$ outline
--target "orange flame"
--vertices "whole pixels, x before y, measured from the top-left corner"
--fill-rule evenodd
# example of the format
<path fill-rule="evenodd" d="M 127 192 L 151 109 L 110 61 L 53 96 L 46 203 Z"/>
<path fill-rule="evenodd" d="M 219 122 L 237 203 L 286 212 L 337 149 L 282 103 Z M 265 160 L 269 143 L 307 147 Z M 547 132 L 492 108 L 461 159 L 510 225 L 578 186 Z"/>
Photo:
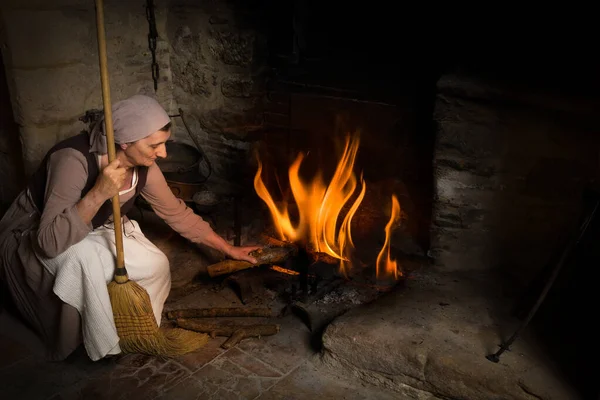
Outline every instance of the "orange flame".
<path fill-rule="evenodd" d="M 361 178 L 362 188 L 338 227 L 338 221 L 344 207 L 355 193 L 358 181 L 353 171 L 355 160 L 359 145 L 358 135 L 347 136 L 344 152 L 337 165 L 336 170 L 329 184 L 324 183 L 320 172 L 309 182 L 303 181 L 299 176 L 299 170 L 304 158 L 304 154 L 299 154 L 288 170 L 288 175 L 291 191 L 298 209 L 298 221 L 295 225 L 291 219 L 287 205 L 277 206 L 261 179 L 262 165 L 259 159 L 254 182 L 256 192 L 269 208 L 276 229 L 281 240 L 304 243 L 311 246 L 312 250 L 325 253 L 340 260 L 340 271 L 347 276 L 350 263 L 350 258 L 354 245 L 351 234 L 351 225 L 352 219 L 364 197 L 366 189 L 365 181 Z"/>
<path fill-rule="evenodd" d="M 396 280 L 403 274 L 398 269 L 397 261 L 391 259 L 390 254 L 390 243 L 392 227 L 399 217 L 400 215 L 400 208 L 399 203 L 395 195 L 392 195 L 392 208 L 390 218 L 385 227 L 385 242 L 377 257 L 376 266 L 376 273 L 377 279 L 387 279 L 392 278 Z"/>

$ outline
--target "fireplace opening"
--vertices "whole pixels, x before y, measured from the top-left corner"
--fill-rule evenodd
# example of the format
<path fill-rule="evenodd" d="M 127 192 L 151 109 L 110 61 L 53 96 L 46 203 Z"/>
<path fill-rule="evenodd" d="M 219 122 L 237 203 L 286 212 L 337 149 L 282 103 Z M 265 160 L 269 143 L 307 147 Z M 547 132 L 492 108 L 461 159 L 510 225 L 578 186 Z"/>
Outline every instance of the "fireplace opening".
<path fill-rule="evenodd" d="M 531 295 L 529 284 L 552 259 L 552 247 L 562 248 L 559 232 L 572 230 L 582 206 L 579 196 L 586 185 L 595 181 L 596 151 L 587 151 L 582 165 L 576 160 L 579 149 L 595 142 L 588 106 L 568 107 L 572 95 L 586 103 L 598 82 L 588 62 L 567 72 L 560 67 L 551 68 L 553 54 L 525 56 L 517 67 L 513 61 L 518 45 L 510 51 L 464 44 L 454 53 L 436 48 L 437 60 L 432 63 L 412 63 L 389 56 L 385 28 L 341 34 L 352 19 L 313 9 L 308 1 L 271 11 L 285 14 L 293 23 L 274 17 L 269 36 L 270 70 L 266 77 L 261 129 L 253 131 L 247 169 L 242 176 L 248 190 L 244 196 L 247 233 L 242 243 L 260 236 L 267 246 L 292 246 L 296 249 L 286 260 L 258 269 L 243 269 L 222 279 L 223 286 L 232 288 L 244 304 L 256 304 L 270 292 L 285 304 L 281 315 L 295 314 L 316 337 L 315 349 L 342 355 L 343 361 L 360 370 L 367 344 L 398 345 L 398 338 L 387 341 L 380 334 L 351 322 L 377 325 L 376 321 L 364 317 L 363 313 L 382 313 L 383 325 L 397 318 L 380 310 L 387 306 L 399 314 L 415 313 L 397 326 L 399 330 L 408 325 L 457 318 L 447 330 L 458 337 L 471 330 L 481 337 L 460 342 L 454 338 L 422 338 L 418 332 L 403 338 L 418 348 L 426 340 L 451 342 L 444 351 L 480 371 L 493 374 L 483 353 L 493 353 L 518 325 L 519 320 L 510 311 L 525 293 Z M 302 220 L 314 216 L 302 203 L 307 194 L 321 191 L 316 210 L 328 209 L 324 194 L 354 137 L 359 139 L 351 170 L 357 180 L 339 213 L 333 243 L 324 243 L 324 253 L 302 233 Z M 565 336 L 547 333 L 552 322 L 543 316 L 559 310 L 548 301 L 522 341 L 542 344 Z M 354 263 L 348 270 L 339 254 L 339 231 L 353 205 L 357 205 L 351 221 Z M 564 358 L 573 351 L 547 352 L 537 349 L 548 366 L 557 361 L 569 376 L 588 365 L 584 359 Z M 398 269 L 392 282 L 377 277 L 378 262 L 388 252 Z M 552 177 L 561 164 L 560 184 L 574 189 L 569 194 L 553 192 Z M 399 298 L 412 296 L 410 288 L 423 288 L 428 294 L 417 295 L 413 303 L 404 304 Z M 474 342 L 485 344 L 479 358 L 468 359 Z M 358 355 L 349 355 L 345 348 L 362 335 L 363 347 L 350 346 Z M 498 379 L 489 390 L 496 394 L 505 390 Z M 313 185 L 318 171 L 324 175 L 323 186 Z M 572 381 L 584 387 L 590 383 L 580 375 Z M 393 366 L 390 370 L 408 372 L 404 367 Z M 357 329 L 355 334 L 345 334 L 342 329 Z M 557 124 L 550 134 L 546 129 L 548 124 Z M 560 147 L 565 146 L 572 152 L 565 156 Z M 394 199 L 398 205 L 398 216 L 394 216 Z M 400 359 L 406 356 L 400 349 L 395 356 Z M 323 226 L 315 227 L 325 237 Z M 324 35 L 326 25 L 333 33 Z M 541 150 L 536 141 L 546 143 Z"/>

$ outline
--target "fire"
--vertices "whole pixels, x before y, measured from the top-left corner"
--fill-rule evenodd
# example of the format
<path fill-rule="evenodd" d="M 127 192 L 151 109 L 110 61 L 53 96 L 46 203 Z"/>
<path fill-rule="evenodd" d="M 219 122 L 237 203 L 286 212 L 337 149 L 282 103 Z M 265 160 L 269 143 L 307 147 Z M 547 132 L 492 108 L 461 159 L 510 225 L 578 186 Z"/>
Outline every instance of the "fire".
<path fill-rule="evenodd" d="M 377 257 L 376 268 L 377 279 L 387 279 L 392 278 L 396 280 L 403 274 L 398 269 L 397 261 L 391 259 L 390 254 L 390 243 L 392 227 L 400 216 L 400 208 L 399 203 L 395 195 L 392 195 L 392 208 L 390 218 L 385 227 L 385 242 Z"/>
<path fill-rule="evenodd" d="M 258 167 L 254 181 L 254 187 L 259 197 L 263 200 L 270 210 L 274 224 L 281 240 L 303 243 L 315 251 L 325 253 L 340 260 L 340 271 L 347 276 L 350 265 L 350 258 L 354 245 L 351 234 L 351 221 L 365 195 L 366 187 L 364 180 L 360 178 L 361 189 L 342 220 L 342 211 L 357 191 L 358 180 L 353 170 L 359 144 L 358 134 L 346 137 L 344 152 L 337 164 L 335 172 L 330 182 L 326 184 L 320 171 L 311 181 L 303 181 L 298 174 L 305 155 L 299 154 L 288 170 L 288 175 L 291 191 L 298 210 L 297 223 L 293 223 L 286 203 L 278 207 L 261 179 L 262 165 L 258 159 Z"/>

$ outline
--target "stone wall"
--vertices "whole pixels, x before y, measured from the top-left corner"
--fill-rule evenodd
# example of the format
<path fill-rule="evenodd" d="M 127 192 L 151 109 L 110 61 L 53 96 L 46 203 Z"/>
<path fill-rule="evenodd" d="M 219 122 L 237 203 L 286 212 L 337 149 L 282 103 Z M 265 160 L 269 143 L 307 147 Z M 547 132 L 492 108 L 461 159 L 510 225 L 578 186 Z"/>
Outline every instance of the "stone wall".
<path fill-rule="evenodd" d="M 435 174 L 435 193 L 432 229 L 433 248 L 431 252 L 439 269 L 471 272 L 496 271 L 499 279 L 507 278 L 512 282 L 527 281 L 548 262 L 571 228 L 576 224 L 584 186 L 598 178 L 598 154 L 600 138 L 597 134 L 595 111 L 599 104 L 584 99 L 560 97 L 553 93 L 547 93 L 454 76 L 444 76 L 439 80 L 435 116 L 438 126 L 434 160 Z"/>
<path fill-rule="evenodd" d="M 52 5 L 32 0 L 21 2 L 4 2 L 2 8 L 2 23 L 4 27 L 3 52 L 16 122 L 20 125 L 26 172 L 31 173 L 49 148 L 55 143 L 78 132 L 86 126 L 77 119 L 88 109 L 102 108 L 102 100 L 97 47 L 94 3 L 74 0 L 54 1 Z M 153 94 L 147 39 L 147 25 L 143 3 L 128 1 L 106 1 L 105 6 L 106 36 L 112 102 L 137 93 Z M 163 72 L 163 83 L 156 97 L 169 111 L 172 107 L 172 91 L 169 87 L 170 74 Z M 164 41 L 159 41 L 158 60 L 164 70 L 168 70 L 168 47 Z M 159 33 L 164 30 L 165 12 L 158 8 L 157 15 Z"/>
<path fill-rule="evenodd" d="M 1 57 L 0 58 L 0 183 L 0 218 L 22 188 L 23 181 L 22 160 L 18 128 L 14 122 L 12 110 Z"/>
<path fill-rule="evenodd" d="M 256 46 L 260 41 L 248 24 L 242 24 L 247 13 L 237 11 L 242 8 L 226 0 L 205 2 L 155 1 L 155 11 L 158 34 L 157 59 L 160 70 L 160 79 L 156 94 L 153 87 L 145 5 L 143 0 L 107 0 L 104 4 L 111 94 L 113 103 L 136 93 L 155 96 L 170 114 L 176 114 L 180 106 L 184 110 L 191 130 L 198 136 L 214 166 L 216 179 L 228 179 L 232 176 L 231 155 L 245 151 L 244 134 L 258 124 L 255 95 L 261 92 L 254 83 L 258 67 Z M 88 109 L 103 108 L 98 61 L 94 2 L 79 0 L 59 0 L 50 4 L 36 0 L 14 1 L 4 1 L 1 7 L 2 47 L 15 118 L 20 127 L 26 172 L 31 174 L 49 147 L 60 140 L 77 133 L 86 126 L 77 119 Z M 189 139 L 179 119 L 175 118 L 174 138 Z"/>
<path fill-rule="evenodd" d="M 196 136 L 211 162 L 214 175 L 211 179 L 218 186 L 226 190 L 235 188 L 227 183 L 252 183 L 248 177 L 255 171 L 248 171 L 247 154 L 249 150 L 248 135 L 262 127 L 262 113 L 261 109 L 264 86 L 265 45 L 265 38 L 258 29 L 260 16 L 256 9 L 245 7 L 246 2 L 231 0 L 200 2 L 187 0 L 171 0 L 167 20 L 167 37 L 171 46 L 171 64 L 175 97 L 179 106 L 183 111 L 192 135 Z M 175 135 L 184 141 L 190 138 L 180 123 Z"/>

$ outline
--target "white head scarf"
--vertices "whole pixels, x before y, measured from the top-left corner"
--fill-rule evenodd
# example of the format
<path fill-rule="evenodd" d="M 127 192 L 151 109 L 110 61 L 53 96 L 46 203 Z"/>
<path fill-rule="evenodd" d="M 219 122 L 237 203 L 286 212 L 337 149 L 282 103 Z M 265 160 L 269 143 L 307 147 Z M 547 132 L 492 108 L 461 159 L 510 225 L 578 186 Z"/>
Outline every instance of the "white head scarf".
<path fill-rule="evenodd" d="M 143 95 L 134 95 L 134 96 L 118 102 L 112 106 L 113 127 L 115 143 L 120 144 L 131 143 L 142 139 L 159 130 L 170 122 L 170 118 L 162 106 L 153 98 Z M 90 134 L 90 151 L 105 155 L 107 152 L 107 144 L 104 126 L 104 115 L 95 125 Z"/>

